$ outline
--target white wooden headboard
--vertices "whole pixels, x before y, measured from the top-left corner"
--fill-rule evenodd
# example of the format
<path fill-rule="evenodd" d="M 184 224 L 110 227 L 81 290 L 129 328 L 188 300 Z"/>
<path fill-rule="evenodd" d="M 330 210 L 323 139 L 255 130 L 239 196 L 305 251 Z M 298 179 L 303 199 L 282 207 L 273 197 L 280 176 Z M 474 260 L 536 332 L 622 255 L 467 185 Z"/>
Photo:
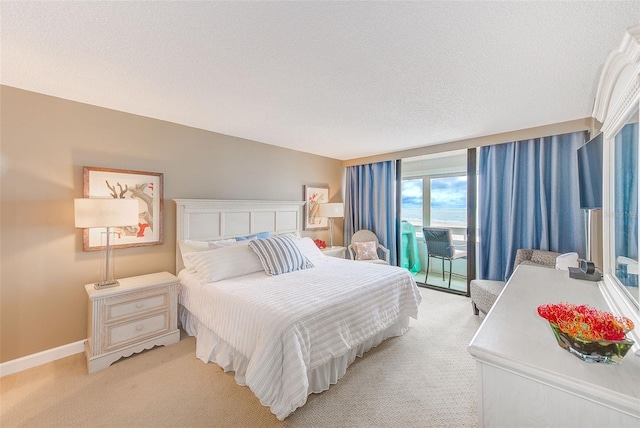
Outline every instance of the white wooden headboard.
<path fill-rule="evenodd" d="M 179 243 L 184 240 L 194 240 L 205 241 L 218 240 L 265 232 L 269 232 L 273 235 L 288 233 L 298 233 L 302 231 L 304 201 L 233 200 L 185 199 L 174 199 L 177 206 L 176 224 L 176 274 L 184 267 L 179 247 Z"/>

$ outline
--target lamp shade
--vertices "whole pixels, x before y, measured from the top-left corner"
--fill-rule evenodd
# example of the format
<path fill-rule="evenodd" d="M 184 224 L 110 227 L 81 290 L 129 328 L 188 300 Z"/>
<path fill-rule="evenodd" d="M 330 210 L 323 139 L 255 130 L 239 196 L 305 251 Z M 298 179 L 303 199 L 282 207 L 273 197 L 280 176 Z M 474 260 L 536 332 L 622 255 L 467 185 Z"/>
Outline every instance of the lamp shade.
<path fill-rule="evenodd" d="M 340 218 L 344 216 L 344 208 L 343 203 L 324 203 L 319 205 L 319 210 L 318 215 L 319 217 L 334 218 Z"/>
<path fill-rule="evenodd" d="M 137 200 L 133 199 L 97 198 L 83 198 L 74 200 L 75 214 L 75 228 L 82 228 L 107 227 L 129 226 L 138 224 L 139 210 Z"/>

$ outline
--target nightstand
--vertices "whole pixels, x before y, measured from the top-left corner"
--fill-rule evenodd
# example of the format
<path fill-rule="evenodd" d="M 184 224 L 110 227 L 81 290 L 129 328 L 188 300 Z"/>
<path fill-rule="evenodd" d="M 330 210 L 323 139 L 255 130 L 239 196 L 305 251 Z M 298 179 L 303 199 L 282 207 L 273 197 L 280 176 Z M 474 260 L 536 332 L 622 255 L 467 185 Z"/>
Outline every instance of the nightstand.
<path fill-rule="evenodd" d="M 179 281 L 177 277 L 167 272 L 151 274 L 119 279 L 120 286 L 100 290 L 96 290 L 93 283 L 84 286 L 88 296 L 88 338 L 84 345 L 89 374 L 104 369 L 119 359 L 158 345 L 168 345 L 180 341 L 180 333 L 177 327 L 177 291 Z"/>
<path fill-rule="evenodd" d="M 321 252 L 327 256 L 341 258 L 345 259 L 346 247 L 338 246 L 334 246 L 332 247 L 328 247 L 324 249 L 321 249 Z"/>

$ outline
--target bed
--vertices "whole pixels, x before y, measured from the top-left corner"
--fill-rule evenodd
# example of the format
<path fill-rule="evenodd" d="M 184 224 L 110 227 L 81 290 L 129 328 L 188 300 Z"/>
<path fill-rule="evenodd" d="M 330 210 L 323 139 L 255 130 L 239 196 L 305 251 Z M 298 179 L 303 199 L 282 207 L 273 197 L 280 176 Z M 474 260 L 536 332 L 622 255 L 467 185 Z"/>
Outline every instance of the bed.
<path fill-rule="evenodd" d="M 227 371 L 233 371 L 237 384 L 249 387 L 263 404 L 281 421 L 306 402 L 308 395 L 326 390 L 345 374 L 347 368 L 355 359 L 388 338 L 404 334 L 409 326 L 409 319 L 417 317 L 421 296 L 410 272 L 402 268 L 365 263 L 325 256 L 309 238 L 300 238 L 303 201 L 231 201 L 179 199 L 177 203 L 176 266 L 180 280 L 179 303 L 180 322 L 186 333 L 196 337 L 196 357 L 205 362 L 214 362 Z"/>

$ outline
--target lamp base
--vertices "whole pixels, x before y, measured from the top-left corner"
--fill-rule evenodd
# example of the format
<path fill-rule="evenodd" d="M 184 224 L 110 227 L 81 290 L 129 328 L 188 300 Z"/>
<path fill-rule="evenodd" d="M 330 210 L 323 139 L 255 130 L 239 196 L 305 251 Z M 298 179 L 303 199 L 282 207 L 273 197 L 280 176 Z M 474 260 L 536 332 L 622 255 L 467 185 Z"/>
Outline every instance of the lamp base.
<path fill-rule="evenodd" d="M 107 288 L 115 287 L 119 286 L 119 282 L 116 280 L 112 280 L 114 281 L 106 281 L 94 284 L 94 288 L 98 290 L 104 289 Z"/>
<path fill-rule="evenodd" d="M 329 218 L 330 224 L 330 248 L 332 248 L 334 247 L 333 242 L 333 223 L 334 219 L 333 218 Z"/>

